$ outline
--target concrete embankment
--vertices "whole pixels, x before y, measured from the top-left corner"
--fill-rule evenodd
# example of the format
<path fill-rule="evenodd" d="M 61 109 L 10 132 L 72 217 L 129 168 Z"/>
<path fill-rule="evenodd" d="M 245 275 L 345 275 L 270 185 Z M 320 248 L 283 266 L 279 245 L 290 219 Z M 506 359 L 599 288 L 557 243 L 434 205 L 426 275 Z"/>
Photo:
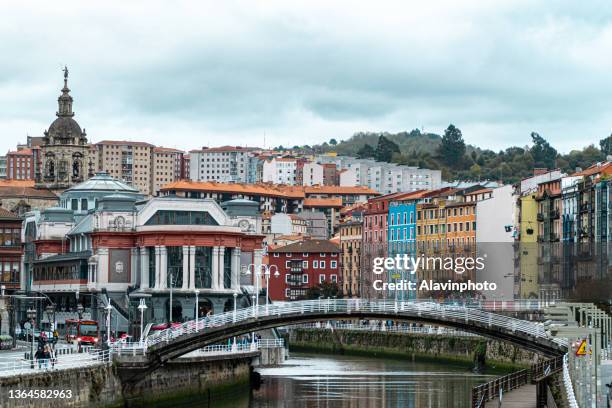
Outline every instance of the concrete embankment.
<path fill-rule="evenodd" d="M 401 333 L 369 331 L 318 329 L 307 329 L 299 328 L 290 330 L 287 340 L 291 351 L 319 351 L 331 353 L 397 357 L 418 360 L 442 360 L 465 365 L 469 365 L 477 369 L 493 369 L 508 370 L 527 367 L 539 360 L 537 355 L 508 343 L 479 337 L 455 336 L 448 335 Z"/>
<path fill-rule="evenodd" d="M 150 374 L 143 380 L 135 384 L 128 385 L 122 383 L 113 365 L 41 372 L 10 377 L 0 378 L 0 407 L 5 408 L 19 407 L 38 408 L 73 407 L 140 407 L 149 406 L 153 403 L 161 407 L 167 400 L 167 406 L 177 406 L 173 403 L 183 398 L 195 396 L 209 406 L 213 406 L 216 399 L 223 398 L 244 388 L 247 396 L 251 372 L 251 357 L 233 358 L 222 359 L 180 359 L 170 362 Z M 34 394 L 20 394 L 19 391 L 64 390 L 64 397 L 34 398 Z"/>

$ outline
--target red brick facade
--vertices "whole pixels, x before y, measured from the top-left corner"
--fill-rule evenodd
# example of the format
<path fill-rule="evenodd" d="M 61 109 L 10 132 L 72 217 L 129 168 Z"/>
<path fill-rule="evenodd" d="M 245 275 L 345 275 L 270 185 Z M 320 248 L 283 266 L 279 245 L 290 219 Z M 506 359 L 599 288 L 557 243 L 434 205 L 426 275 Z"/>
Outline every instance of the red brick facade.
<path fill-rule="evenodd" d="M 324 282 L 341 284 L 340 251 L 337 245 L 330 252 L 329 248 L 321 249 L 322 252 L 307 248 L 299 250 L 299 243 L 269 251 L 269 260 L 272 275 L 276 270 L 272 265 L 277 266 L 279 274 L 278 278 L 271 275 L 269 292 L 270 298 L 275 301 L 297 300 L 304 297 L 308 288 L 315 287 Z M 283 248 L 295 247 L 297 252 L 283 252 Z"/>

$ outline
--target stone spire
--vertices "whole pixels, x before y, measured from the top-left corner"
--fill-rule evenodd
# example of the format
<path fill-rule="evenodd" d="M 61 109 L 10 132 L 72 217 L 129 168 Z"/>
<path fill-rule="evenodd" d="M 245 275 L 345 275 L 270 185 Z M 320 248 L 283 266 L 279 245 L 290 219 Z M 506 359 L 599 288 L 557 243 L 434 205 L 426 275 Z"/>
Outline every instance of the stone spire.
<path fill-rule="evenodd" d="M 55 114 L 59 117 L 71 117 L 75 115 L 72 109 L 73 98 L 69 94 L 70 90 L 67 85 L 68 77 L 68 69 L 66 65 L 63 70 L 64 74 L 64 86 L 61 91 L 62 91 L 62 95 L 58 98 L 58 112 Z"/>

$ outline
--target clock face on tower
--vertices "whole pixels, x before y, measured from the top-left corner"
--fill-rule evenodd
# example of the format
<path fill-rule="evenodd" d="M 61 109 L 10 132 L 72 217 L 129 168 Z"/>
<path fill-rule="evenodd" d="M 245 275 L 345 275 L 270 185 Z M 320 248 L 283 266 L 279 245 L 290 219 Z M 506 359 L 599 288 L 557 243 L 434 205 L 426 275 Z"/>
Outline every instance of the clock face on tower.
<path fill-rule="evenodd" d="M 238 225 L 242 231 L 246 231 L 249 229 L 250 225 L 249 221 L 244 219 L 240 221 L 239 221 Z"/>
<path fill-rule="evenodd" d="M 117 216 L 114 221 L 115 225 L 115 227 L 119 229 L 124 227 L 125 225 L 125 221 L 124 217 L 120 216 Z"/>

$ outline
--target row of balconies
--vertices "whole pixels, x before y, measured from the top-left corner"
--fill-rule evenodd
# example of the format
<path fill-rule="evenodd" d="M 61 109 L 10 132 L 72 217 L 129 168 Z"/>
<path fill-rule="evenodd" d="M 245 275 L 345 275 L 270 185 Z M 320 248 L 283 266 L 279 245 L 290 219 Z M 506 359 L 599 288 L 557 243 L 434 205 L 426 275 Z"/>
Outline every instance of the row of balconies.
<path fill-rule="evenodd" d="M 556 242 L 560 241 L 560 237 L 559 233 L 549 233 L 551 234 L 542 235 L 538 235 L 537 240 L 539 242 Z"/>

